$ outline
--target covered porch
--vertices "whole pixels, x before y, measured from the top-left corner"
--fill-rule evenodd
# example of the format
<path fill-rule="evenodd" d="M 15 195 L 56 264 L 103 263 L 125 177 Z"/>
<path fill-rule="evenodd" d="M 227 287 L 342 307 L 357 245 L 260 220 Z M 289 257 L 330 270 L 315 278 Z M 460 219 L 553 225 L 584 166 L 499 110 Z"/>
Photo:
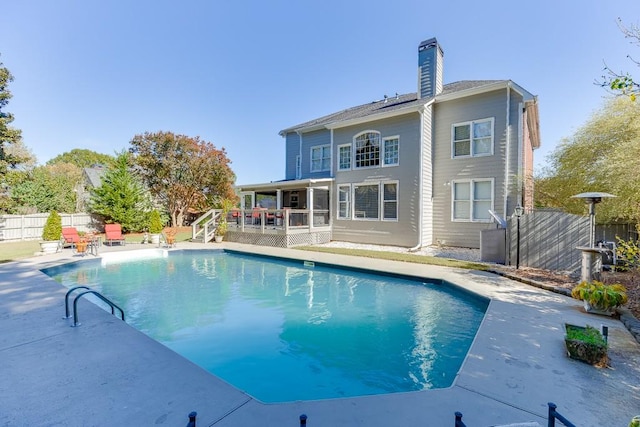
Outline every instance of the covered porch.
<path fill-rule="evenodd" d="M 224 240 L 235 242 L 266 246 L 282 247 L 286 248 L 295 246 L 329 242 L 331 238 L 331 190 L 333 179 L 283 181 L 237 187 L 240 198 L 240 207 L 229 211 L 227 216 L 228 229 Z M 210 241 L 222 214 L 221 210 L 212 210 L 196 221 L 193 226 L 193 240 Z"/>

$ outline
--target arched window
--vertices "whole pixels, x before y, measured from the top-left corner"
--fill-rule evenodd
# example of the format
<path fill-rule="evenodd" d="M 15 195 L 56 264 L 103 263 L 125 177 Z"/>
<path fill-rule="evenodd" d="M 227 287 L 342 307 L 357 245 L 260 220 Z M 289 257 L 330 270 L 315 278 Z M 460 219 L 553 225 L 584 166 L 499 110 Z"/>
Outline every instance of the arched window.
<path fill-rule="evenodd" d="M 367 131 L 358 135 L 354 138 L 355 152 L 355 168 L 375 167 L 380 165 L 380 133 L 375 131 Z"/>

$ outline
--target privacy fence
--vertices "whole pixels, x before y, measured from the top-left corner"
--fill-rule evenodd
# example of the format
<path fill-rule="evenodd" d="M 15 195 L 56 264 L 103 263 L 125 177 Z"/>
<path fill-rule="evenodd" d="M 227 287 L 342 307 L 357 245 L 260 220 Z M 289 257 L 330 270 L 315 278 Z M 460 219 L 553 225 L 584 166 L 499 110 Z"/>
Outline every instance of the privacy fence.
<path fill-rule="evenodd" d="M 0 241 L 36 240 L 41 238 L 43 228 L 50 213 L 38 213 L 40 214 L 22 215 L 4 215 L 0 216 Z M 95 221 L 91 214 L 85 213 L 77 213 L 75 214 L 60 214 L 63 227 L 75 227 L 80 231 L 87 231 L 101 229 L 103 224 Z"/>
<path fill-rule="evenodd" d="M 518 234 L 518 221 L 515 217 L 508 219 L 507 232 L 507 262 L 514 266 L 519 252 L 519 265 L 560 271 L 577 271 L 581 266 L 581 251 L 576 247 L 589 245 L 589 217 L 574 215 L 555 210 L 539 209 L 521 216 Z M 612 225 L 596 225 L 596 241 L 616 241 L 616 236 L 628 240 L 637 240 L 638 236 L 634 225 L 628 224 L 616 224 Z"/>

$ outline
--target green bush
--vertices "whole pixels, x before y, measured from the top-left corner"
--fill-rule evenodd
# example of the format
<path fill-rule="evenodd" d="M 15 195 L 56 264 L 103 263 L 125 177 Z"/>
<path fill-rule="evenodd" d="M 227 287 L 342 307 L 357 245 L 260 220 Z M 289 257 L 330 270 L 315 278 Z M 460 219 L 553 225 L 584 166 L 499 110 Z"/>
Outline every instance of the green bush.
<path fill-rule="evenodd" d="M 607 343 L 602 335 L 600 331 L 589 325 L 584 328 L 576 328 L 567 326 L 566 334 L 566 338 L 572 340 L 577 340 L 581 341 L 598 346 L 607 347 Z"/>
<path fill-rule="evenodd" d="M 53 241 L 60 240 L 62 233 L 62 221 L 60 216 L 56 210 L 51 211 L 43 229 L 42 238 L 45 241 Z"/>
<path fill-rule="evenodd" d="M 616 267 L 622 271 L 640 268 L 640 247 L 637 241 L 635 242 L 631 240 L 626 241 L 617 236 L 616 235 L 617 242 L 616 253 L 619 265 Z"/>
<path fill-rule="evenodd" d="M 620 284 L 615 284 L 607 285 L 599 281 L 587 282 L 584 281 L 572 289 L 571 296 L 576 299 L 586 301 L 594 308 L 599 309 L 606 310 L 617 307 L 626 303 L 628 299 L 626 292 L 626 288 Z"/>
<path fill-rule="evenodd" d="M 156 210 L 154 210 L 150 213 L 149 218 L 149 232 L 152 234 L 158 234 L 162 232 L 164 226 L 161 217 L 160 212 Z"/>

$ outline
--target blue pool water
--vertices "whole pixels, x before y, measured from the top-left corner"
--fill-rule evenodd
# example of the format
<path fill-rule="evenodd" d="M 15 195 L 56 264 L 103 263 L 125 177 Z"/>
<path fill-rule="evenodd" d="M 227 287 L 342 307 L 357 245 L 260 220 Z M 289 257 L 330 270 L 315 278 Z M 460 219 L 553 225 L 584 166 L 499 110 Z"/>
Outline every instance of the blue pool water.
<path fill-rule="evenodd" d="M 65 286 L 86 285 L 102 293 L 124 309 L 129 324 L 207 370 L 264 402 L 308 400 L 388 393 L 447 387 L 451 385 L 465 357 L 489 302 L 438 280 L 416 280 L 322 266 L 306 266 L 302 263 L 221 251 L 173 251 L 168 256 L 105 264 L 98 260 L 88 260 L 42 270 Z"/>

